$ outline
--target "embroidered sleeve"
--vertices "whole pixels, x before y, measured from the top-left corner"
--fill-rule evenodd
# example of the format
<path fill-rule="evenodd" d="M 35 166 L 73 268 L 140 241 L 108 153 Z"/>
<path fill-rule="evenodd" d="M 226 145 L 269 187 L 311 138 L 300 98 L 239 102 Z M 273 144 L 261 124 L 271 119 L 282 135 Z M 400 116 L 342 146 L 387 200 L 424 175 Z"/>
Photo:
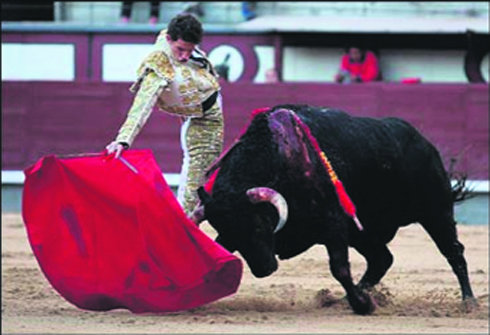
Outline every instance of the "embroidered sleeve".
<path fill-rule="evenodd" d="M 149 72 L 153 72 L 162 80 L 168 83 L 173 81 L 175 76 L 175 72 L 173 67 L 168 57 L 164 52 L 160 51 L 154 51 L 147 56 L 143 61 L 138 70 L 138 78 L 136 82 L 131 86 L 130 91 L 134 93 L 138 90 L 142 82 L 145 77 Z"/>
<path fill-rule="evenodd" d="M 121 127 L 115 141 L 126 143 L 130 146 L 148 119 L 159 96 L 163 90 L 168 84 L 168 82 L 164 80 L 154 71 L 150 71 L 145 74 L 140 83 L 139 87 L 125 121 Z"/>

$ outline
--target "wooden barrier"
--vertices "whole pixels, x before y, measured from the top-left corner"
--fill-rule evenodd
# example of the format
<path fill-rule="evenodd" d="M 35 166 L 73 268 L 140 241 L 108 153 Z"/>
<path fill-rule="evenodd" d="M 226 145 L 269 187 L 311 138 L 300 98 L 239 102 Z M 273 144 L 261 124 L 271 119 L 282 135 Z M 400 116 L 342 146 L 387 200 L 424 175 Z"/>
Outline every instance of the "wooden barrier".
<path fill-rule="evenodd" d="M 409 121 L 437 146 L 447 165 L 452 157 L 460 157 L 458 169 L 468 172 L 471 179 L 488 180 L 489 101 L 488 84 L 414 84 L 376 83 L 353 85 L 342 85 L 326 83 L 298 83 L 256 84 L 238 82 L 224 85 L 222 90 L 225 116 L 225 147 L 231 144 L 248 122 L 253 109 L 287 103 L 301 103 L 342 109 L 353 115 L 377 117 L 396 116 Z M 84 81 L 68 82 L 50 82 L 4 81 L 2 85 L 2 170 L 22 170 L 44 155 L 53 154 L 64 155 L 77 153 L 100 152 L 115 136 L 125 117 L 133 97 L 128 90 L 129 83 L 108 83 Z M 180 119 L 155 110 L 134 144 L 134 148 L 152 148 L 163 173 L 176 173 L 180 171 L 182 155 L 179 141 Z"/>

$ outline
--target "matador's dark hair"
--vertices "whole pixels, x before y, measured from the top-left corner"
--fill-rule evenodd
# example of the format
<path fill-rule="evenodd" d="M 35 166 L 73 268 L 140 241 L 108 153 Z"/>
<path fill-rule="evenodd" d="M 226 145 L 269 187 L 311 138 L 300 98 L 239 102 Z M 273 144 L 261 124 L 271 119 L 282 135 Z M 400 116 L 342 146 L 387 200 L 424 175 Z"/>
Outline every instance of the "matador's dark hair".
<path fill-rule="evenodd" d="M 174 17 L 169 23 L 167 32 L 173 41 L 180 39 L 184 41 L 189 42 L 195 44 L 199 44 L 202 39 L 203 31 L 201 23 L 194 15 L 187 13 L 182 13 Z"/>

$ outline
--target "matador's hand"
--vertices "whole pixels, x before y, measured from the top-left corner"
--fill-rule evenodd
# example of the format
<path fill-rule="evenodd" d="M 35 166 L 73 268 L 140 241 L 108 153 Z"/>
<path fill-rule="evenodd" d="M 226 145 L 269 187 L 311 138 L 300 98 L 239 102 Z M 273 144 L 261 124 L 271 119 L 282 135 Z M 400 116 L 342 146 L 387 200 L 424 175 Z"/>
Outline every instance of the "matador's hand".
<path fill-rule="evenodd" d="M 112 142 L 106 146 L 107 154 L 111 154 L 115 152 L 115 158 L 119 158 L 119 157 L 125 148 L 123 144 L 122 144 L 118 142 L 114 141 Z"/>

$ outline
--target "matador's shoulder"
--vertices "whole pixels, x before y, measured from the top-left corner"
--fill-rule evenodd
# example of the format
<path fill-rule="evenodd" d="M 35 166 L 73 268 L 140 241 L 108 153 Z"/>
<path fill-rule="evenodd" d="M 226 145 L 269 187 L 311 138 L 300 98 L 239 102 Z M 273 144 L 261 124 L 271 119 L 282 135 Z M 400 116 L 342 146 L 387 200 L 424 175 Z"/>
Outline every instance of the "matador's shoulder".
<path fill-rule="evenodd" d="M 138 74 L 141 75 L 147 71 L 147 70 L 151 70 L 155 72 L 158 76 L 164 79 L 169 82 L 173 80 L 175 76 L 175 71 L 170 61 L 168 56 L 162 51 L 157 50 L 150 53 L 143 61 L 140 66 L 138 70 Z"/>

